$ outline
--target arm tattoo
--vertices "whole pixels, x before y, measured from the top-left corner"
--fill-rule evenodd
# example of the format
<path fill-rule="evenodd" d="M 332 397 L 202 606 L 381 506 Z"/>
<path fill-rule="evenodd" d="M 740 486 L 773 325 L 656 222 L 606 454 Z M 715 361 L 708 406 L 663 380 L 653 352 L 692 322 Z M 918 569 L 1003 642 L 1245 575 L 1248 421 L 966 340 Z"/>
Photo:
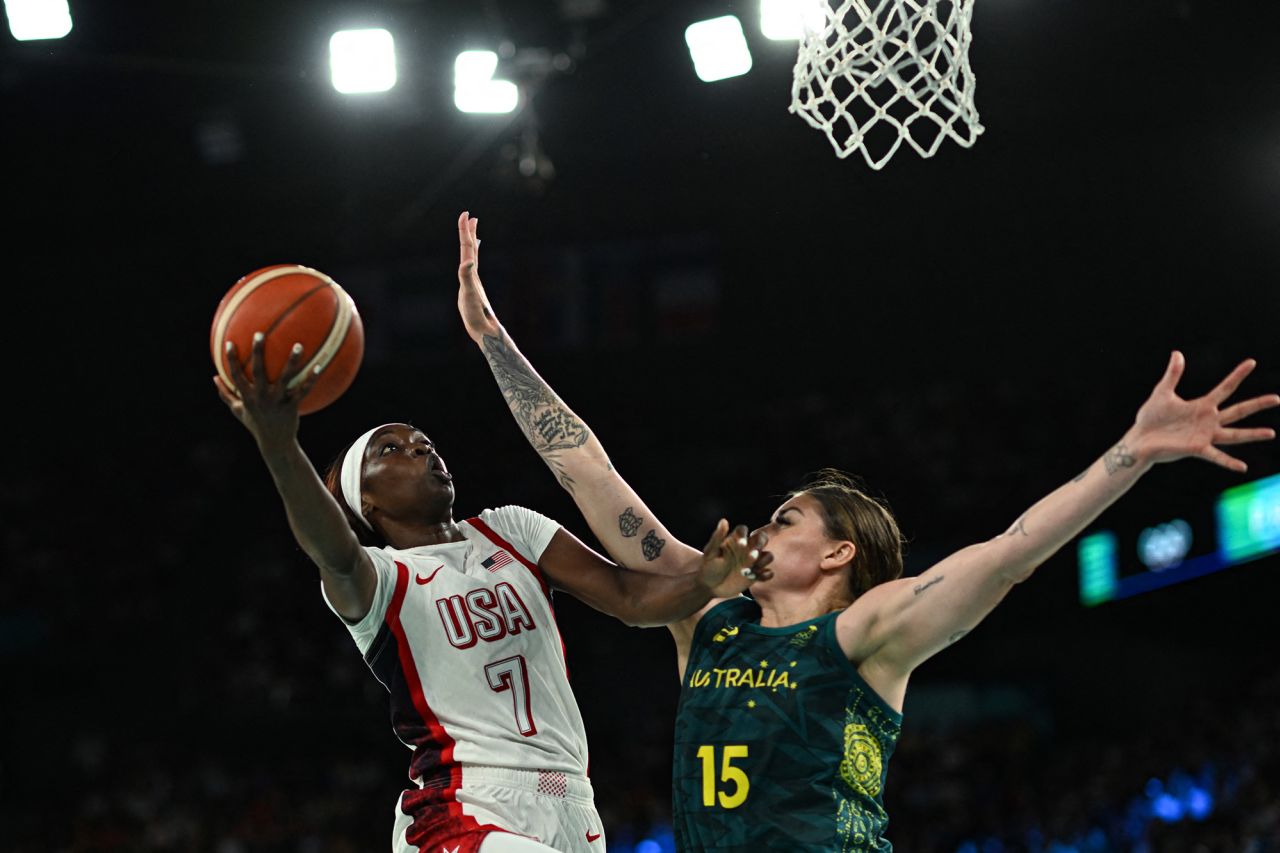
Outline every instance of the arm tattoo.
<path fill-rule="evenodd" d="M 913 591 L 917 596 L 930 587 L 944 580 L 944 576 L 940 575 L 925 583 L 914 586 Z"/>
<path fill-rule="evenodd" d="M 1103 460 L 1108 475 L 1112 475 L 1122 468 L 1132 468 L 1136 463 L 1136 459 L 1128 450 L 1125 444 L 1121 442 L 1105 454 Z"/>
<path fill-rule="evenodd" d="M 624 537 L 634 537 L 644 520 L 636 516 L 632 507 L 628 507 L 619 517 L 619 527 L 620 531 Z"/>
<path fill-rule="evenodd" d="M 961 630 L 951 635 L 948 639 L 948 645 L 953 644 L 968 633 L 966 630 Z"/>
<path fill-rule="evenodd" d="M 650 530 L 644 537 L 641 542 L 643 555 L 647 561 L 652 561 L 658 558 L 667 540 L 658 537 L 655 530 Z"/>
<path fill-rule="evenodd" d="M 1026 514 L 1025 513 L 1017 519 L 1005 534 L 1007 536 L 1020 532 L 1024 536 L 1029 536 L 1025 527 Z"/>
<path fill-rule="evenodd" d="M 503 330 L 499 336 L 485 335 L 483 341 L 483 351 L 500 388 L 519 426 L 529 442 L 558 476 L 562 486 L 572 493 L 574 484 L 558 459 L 559 453 L 583 446 L 590 436 L 589 430 L 554 394 L 523 356 L 513 349 Z"/>
<path fill-rule="evenodd" d="M 1091 465 L 1088 467 L 1073 479 L 1072 482 L 1079 482 L 1083 480 L 1087 475 L 1093 466 Z"/>

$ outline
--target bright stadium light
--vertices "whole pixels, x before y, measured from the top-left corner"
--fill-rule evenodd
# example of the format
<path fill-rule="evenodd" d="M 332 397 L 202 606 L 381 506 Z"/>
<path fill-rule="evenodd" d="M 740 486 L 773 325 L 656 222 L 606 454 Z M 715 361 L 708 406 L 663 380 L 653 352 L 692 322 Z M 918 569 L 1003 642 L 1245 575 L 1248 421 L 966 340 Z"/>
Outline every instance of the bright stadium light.
<path fill-rule="evenodd" d="M 344 94 L 354 94 L 383 92 L 393 88 L 397 79 L 394 43 L 391 33 L 384 29 L 343 30 L 333 34 L 330 41 L 330 60 L 332 84 L 337 91 Z"/>
<path fill-rule="evenodd" d="M 21 41 L 63 38 L 72 30 L 72 20 L 67 0 L 5 0 L 5 8 L 11 33 L 15 39 Z"/>
<path fill-rule="evenodd" d="M 730 15 L 691 24 L 686 30 L 685 37 L 697 75 L 703 82 L 712 82 L 748 73 L 752 66 L 752 59 L 740 21 L 737 17 Z"/>
<path fill-rule="evenodd" d="M 825 15 L 823 9 L 824 0 L 761 0 L 760 9 L 760 23 L 762 34 L 769 39 L 783 41 L 789 40 L 793 41 L 801 39 L 807 29 L 811 31 L 820 31 L 825 23 Z"/>
<path fill-rule="evenodd" d="M 511 113 L 517 108 L 519 100 L 519 89 L 513 82 L 492 79 L 498 65 L 498 55 L 490 51 L 464 51 L 457 56 L 455 63 L 455 105 L 461 112 L 476 113 Z"/>

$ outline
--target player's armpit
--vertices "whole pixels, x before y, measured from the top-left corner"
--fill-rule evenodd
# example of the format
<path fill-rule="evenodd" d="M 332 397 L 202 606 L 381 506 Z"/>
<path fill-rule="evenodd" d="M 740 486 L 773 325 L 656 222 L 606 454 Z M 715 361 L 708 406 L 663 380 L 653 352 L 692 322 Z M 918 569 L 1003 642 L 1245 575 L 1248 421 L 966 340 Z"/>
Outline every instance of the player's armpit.
<path fill-rule="evenodd" d="M 363 548 L 358 548 L 352 559 L 352 568 L 348 573 L 320 568 L 321 577 L 325 595 L 334 608 L 343 619 L 353 624 L 361 621 L 369 612 L 377 587 L 376 571 L 370 558 Z"/>

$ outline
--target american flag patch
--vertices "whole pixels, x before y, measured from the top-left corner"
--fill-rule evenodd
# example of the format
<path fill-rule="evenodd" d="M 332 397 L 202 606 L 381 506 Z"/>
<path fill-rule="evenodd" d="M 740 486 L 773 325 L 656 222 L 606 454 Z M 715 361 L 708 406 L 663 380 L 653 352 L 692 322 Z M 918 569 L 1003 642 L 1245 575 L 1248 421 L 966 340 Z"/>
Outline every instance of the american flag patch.
<path fill-rule="evenodd" d="M 495 572 L 507 565 L 513 562 L 513 558 L 505 551 L 499 551 L 482 561 L 481 565 L 490 572 Z"/>

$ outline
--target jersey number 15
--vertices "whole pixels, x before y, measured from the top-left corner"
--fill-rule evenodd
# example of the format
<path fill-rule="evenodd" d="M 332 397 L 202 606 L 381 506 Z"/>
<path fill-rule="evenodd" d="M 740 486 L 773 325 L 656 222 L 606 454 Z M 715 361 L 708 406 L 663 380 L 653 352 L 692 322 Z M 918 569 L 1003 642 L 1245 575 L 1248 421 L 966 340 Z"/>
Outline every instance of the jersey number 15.
<path fill-rule="evenodd" d="M 715 806 L 718 798 L 719 804 L 723 809 L 733 809 L 743 804 L 747 798 L 750 786 L 748 776 L 741 768 L 733 766 L 732 761 L 736 759 L 744 759 L 748 757 L 748 745 L 726 745 L 722 747 L 722 764 L 718 780 L 733 785 L 732 794 L 723 790 L 717 791 L 715 749 L 714 745 L 704 745 L 699 747 L 696 755 L 702 762 L 702 793 L 703 805 L 709 807 Z"/>

